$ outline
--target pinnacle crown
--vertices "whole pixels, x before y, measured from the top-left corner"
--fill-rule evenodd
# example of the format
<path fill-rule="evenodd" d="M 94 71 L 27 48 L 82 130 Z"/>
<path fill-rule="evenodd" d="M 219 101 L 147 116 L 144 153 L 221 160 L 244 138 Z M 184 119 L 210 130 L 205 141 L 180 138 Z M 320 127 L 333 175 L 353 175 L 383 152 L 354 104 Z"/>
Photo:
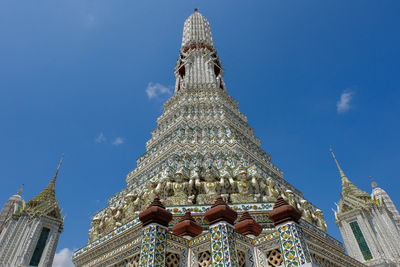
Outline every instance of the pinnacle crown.
<path fill-rule="evenodd" d="M 213 41 L 212 37 L 211 28 L 208 20 L 196 9 L 186 20 L 184 26 L 182 41 L 182 48 L 186 47 L 192 44 L 201 44 L 211 46 L 213 46 Z"/>

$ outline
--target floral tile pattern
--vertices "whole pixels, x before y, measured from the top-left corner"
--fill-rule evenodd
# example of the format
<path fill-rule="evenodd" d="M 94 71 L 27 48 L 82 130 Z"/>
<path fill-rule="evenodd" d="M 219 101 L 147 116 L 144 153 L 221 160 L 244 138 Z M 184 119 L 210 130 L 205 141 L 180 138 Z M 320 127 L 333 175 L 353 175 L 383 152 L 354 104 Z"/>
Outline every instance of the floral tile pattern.
<path fill-rule="evenodd" d="M 159 225 L 153 224 L 144 228 L 142 232 L 142 243 L 139 262 L 139 267 L 161 267 L 165 266 L 165 259 L 167 239 L 167 228 L 161 226 Z"/>
<path fill-rule="evenodd" d="M 210 240 L 210 233 L 208 232 L 203 234 L 202 234 L 196 237 L 189 241 L 188 240 L 188 245 L 191 247 L 195 246 L 202 243 L 207 242 Z"/>
<path fill-rule="evenodd" d="M 273 231 L 275 232 L 264 234 L 265 235 L 260 235 L 257 239 L 253 240 L 252 239 L 252 244 L 255 245 L 257 245 L 275 238 L 278 238 L 279 236 L 279 232 L 277 231 Z"/>
<path fill-rule="evenodd" d="M 210 227 L 211 243 L 211 253 L 213 266 L 220 267 L 238 267 L 238 260 L 236 247 L 235 236 L 234 228 L 226 223 L 220 223 Z"/>
<path fill-rule="evenodd" d="M 302 255 L 303 258 L 304 256 L 304 261 L 307 262 L 311 262 L 311 258 L 309 253 L 308 248 L 305 242 L 304 236 L 302 228 L 295 224 L 292 227 L 292 231 L 295 238 L 296 250 L 297 248 L 298 255 Z"/>
<path fill-rule="evenodd" d="M 306 263 L 311 261 L 309 255 L 306 245 L 302 239 L 302 233 L 300 228 L 294 222 L 289 222 L 289 223 L 282 225 L 278 227 L 278 231 L 281 242 L 281 249 L 284 260 L 285 266 L 289 267 L 298 266 Z"/>

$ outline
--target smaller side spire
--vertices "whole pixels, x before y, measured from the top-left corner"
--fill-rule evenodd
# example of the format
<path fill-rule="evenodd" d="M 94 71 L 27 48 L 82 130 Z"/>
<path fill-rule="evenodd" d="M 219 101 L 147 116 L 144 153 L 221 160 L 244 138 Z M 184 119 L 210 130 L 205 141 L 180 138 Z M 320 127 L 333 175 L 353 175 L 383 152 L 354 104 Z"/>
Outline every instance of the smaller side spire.
<path fill-rule="evenodd" d="M 369 176 L 371 183 L 372 188 L 375 189 L 377 187 L 377 183 L 374 181 L 372 176 Z"/>
<path fill-rule="evenodd" d="M 55 184 L 62 162 L 64 157 L 63 153 L 61 158 L 56 171 L 52 179 L 48 185 L 38 195 L 27 202 L 26 208 L 27 212 L 33 216 L 48 215 L 61 220 L 61 212 L 56 199 L 55 192 Z"/>
<path fill-rule="evenodd" d="M 348 178 L 346 176 L 340 166 L 338 162 L 332 149 L 331 147 L 330 150 L 330 151 L 334 159 L 340 174 L 341 175 L 342 183 L 346 183 L 349 182 Z"/>
<path fill-rule="evenodd" d="M 338 204 L 338 209 L 336 215 L 337 216 L 355 209 L 362 207 L 371 203 L 371 196 L 354 185 L 346 176 L 340 166 L 331 148 L 330 151 L 334 159 L 340 174 L 342 181 L 342 191 L 340 195 L 340 200 Z"/>
<path fill-rule="evenodd" d="M 22 185 L 18 191 L 17 192 L 18 195 L 22 195 L 21 194 L 23 190 L 24 184 L 22 184 Z"/>
<path fill-rule="evenodd" d="M 51 183 L 55 185 L 55 182 L 57 178 L 60 168 L 64 158 L 64 153 L 63 153 L 57 168 L 54 176 L 52 180 L 51 179 Z"/>
<path fill-rule="evenodd" d="M 399 229 L 400 229 L 400 214 L 396 207 L 394 203 L 386 191 L 379 187 L 377 185 L 373 180 L 374 179 L 370 176 L 371 183 L 373 188 L 371 196 L 377 205 L 378 206 L 385 206 L 392 214 L 394 220 Z"/>

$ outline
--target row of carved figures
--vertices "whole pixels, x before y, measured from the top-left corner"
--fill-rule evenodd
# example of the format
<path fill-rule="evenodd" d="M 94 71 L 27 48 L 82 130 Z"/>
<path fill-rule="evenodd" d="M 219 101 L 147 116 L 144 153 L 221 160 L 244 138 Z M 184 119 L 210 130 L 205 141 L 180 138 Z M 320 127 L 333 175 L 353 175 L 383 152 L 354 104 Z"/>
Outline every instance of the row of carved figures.
<path fill-rule="evenodd" d="M 305 220 L 316 225 L 321 229 L 326 231 L 326 224 L 324 220 L 322 211 L 313 207 L 306 199 L 300 199 L 292 190 L 286 190 L 271 177 L 264 179 L 259 176 L 255 165 L 246 168 L 240 165 L 232 171 L 230 167 L 226 167 L 217 172 L 211 167 L 201 170 L 201 168 L 195 168 L 189 173 L 182 167 L 173 172 L 168 168 L 158 175 L 158 179 L 153 179 L 147 182 L 143 187 L 141 191 L 135 190 L 126 195 L 116 203 L 108 207 L 93 218 L 92 223 L 92 227 L 89 231 L 89 241 L 92 241 L 120 226 L 135 217 L 150 204 L 151 200 L 159 196 L 167 206 L 176 205 L 212 204 L 217 196 L 222 195 L 228 202 L 233 203 L 258 202 L 274 202 L 278 195 L 282 195 L 287 202 L 301 211 Z"/>
<path fill-rule="evenodd" d="M 140 201 L 140 199 L 150 199 L 157 195 L 164 199 L 166 205 L 212 204 L 216 196 L 221 195 L 225 197 L 227 201 L 233 203 L 261 201 L 273 201 L 281 190 L 279 185 L 270 177 L 266 179 L 261 178 L 258 174 L 257 167 L 253 165 L 246 167 L 240 166 L 233 168 L 226 166 L 217 171 L 214 167 L 202 168 L 196 167 L 190 172 L 184 167 L 177 168 L 175 171 L 168 167 L 162 172 L 142 186 L 142 191 L 143 197 L 139 197 L 137 192 L 132 192 L 132 197 Z M 137 205 L 135 210 L 141 210 L 143 206 Z M 149 203 L 145 201 L 142 205 L 146 206 Z"/>

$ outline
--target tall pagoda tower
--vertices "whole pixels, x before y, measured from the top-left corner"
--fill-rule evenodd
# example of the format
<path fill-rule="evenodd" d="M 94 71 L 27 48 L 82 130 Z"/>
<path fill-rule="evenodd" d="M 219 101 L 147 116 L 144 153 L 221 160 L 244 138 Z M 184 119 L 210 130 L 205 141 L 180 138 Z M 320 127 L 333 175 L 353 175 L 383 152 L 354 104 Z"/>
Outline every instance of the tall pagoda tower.
<path fill-rule="evenodd" d="M 255 137 L 254 131 L 247 123 L 247 117 L 239 111 L 237 102 L 228 94 L 224 78 L 224 70 L 213 41 L 210 24 L 204 16 L 196 10 L 185 20 L 181 47 L 174 72 L 176 79 L 174 95 L 166 101 L 162 115 L 157 120 L 157 125 L 146 145 L 146 153 L 137 160 L 137 167 L 126 176 L 127 186 L 109 199 L 108 206 L 93 216 L 87 245 L 74 253 L 73 261 L 78 266 L 293 266 L 323 264 L 334 264 L 328 266 L 362 266 L 359 262 L 345 255 L 343 245 L 328 235 L 322 211 L 305 199 L 302 193 L 284 180 L 282 171 L 271 162 L 271 157 L 261 149 L 259 139 Z M 295 215 L 286 214 L 282 218 L 280 211 L 290 206 Z M 269 214 L 276 207 L 274 219 L 269 219 Z M 280 203 L 273 206 L 278 197 Z M 237 213 L 241 217 L 236 221 Z"/>

